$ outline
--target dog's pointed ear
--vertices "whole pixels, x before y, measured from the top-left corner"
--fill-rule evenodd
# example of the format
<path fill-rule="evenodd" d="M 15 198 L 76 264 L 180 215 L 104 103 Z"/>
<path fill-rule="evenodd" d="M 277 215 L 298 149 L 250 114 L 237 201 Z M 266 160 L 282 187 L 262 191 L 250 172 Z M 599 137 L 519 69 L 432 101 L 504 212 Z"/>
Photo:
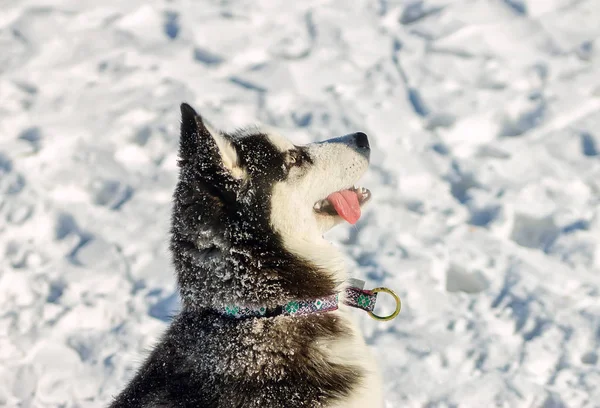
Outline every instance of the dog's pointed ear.
<path fill-rule="evenodd" d="M 182 116 L 181 121 L 180 152 L 180 157 L 185 160 L 195 157 L 203 157 L 221 166 L 226 170 L 235 178 L 243 178 L 245 173 L 239 165 L 238 153 L 228 137 L 215 130 L 203 120 L 201 116 L 187 103 L 182 103 L 180 107 Z"/>
<path fill-rule="evenodd" d="M 191 158 L 197 154 L 200 146 L 199 139 L 199 131 L 196 120 L 199 115 L 196 112 L 188 103 L 183 103 L 180 105 L 181 115 L 180 153 L 180 157 L 183 159 Z"/>

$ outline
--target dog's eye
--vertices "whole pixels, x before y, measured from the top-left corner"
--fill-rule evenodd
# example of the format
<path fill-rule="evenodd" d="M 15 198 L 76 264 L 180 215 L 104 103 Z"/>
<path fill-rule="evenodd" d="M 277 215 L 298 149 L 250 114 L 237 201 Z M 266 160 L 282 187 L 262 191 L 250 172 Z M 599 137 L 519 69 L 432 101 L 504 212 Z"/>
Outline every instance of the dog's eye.
<path fill-rule="evenodd" d="M 295 150 L 288 152 L 288 153 L 286 161 L 287 167 L 290 168 L 294 166 L 300 166 L 302 163 L 302 156 L 300 152 L 296 150 Z"/>

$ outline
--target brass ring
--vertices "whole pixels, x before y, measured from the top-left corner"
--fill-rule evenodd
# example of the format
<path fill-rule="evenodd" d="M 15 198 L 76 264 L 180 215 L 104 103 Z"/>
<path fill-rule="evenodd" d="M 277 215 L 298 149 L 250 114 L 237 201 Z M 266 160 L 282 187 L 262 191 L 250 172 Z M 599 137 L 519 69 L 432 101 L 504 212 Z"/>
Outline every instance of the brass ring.
<path fill-rule="evenodd" d="M 375 293 L 382 292 L 386 293 L 390 295 L 395 299 L 396 303 L 396 308 L 394 312 L 388 316 L 379 316 L 370 311 L 367 313 L 374 319 L 380 321 L 388 321 L 393 319 L 400 313 L 402 305 L 401 306 L 401 301 L 399 297 L 395 292 L 388 288 L 384 287 L 379 287 L 371 290 L 371 292 Z"/>

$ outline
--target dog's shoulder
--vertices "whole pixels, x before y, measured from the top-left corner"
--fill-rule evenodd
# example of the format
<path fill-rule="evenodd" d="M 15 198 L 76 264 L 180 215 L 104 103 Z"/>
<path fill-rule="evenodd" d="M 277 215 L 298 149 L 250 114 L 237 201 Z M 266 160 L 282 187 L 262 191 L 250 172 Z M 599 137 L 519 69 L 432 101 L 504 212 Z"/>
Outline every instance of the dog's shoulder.
<path fill-rule="evenodd" d="M 332 315 L 316 315 L 300 320 L 290 317 L 236 320 L 214 314 L 182 313 L 176 317 L 162 338 L 128 386 L 114 402 L 111 408 L 154 407 L 268 408 L 289 407 L 320 407 L 345 396 L 362 380 L 361 367 L 344 364 L 327 364 L 323 351 L 314 347 L 314 338 L 332 338 L 348 330 Z"/>

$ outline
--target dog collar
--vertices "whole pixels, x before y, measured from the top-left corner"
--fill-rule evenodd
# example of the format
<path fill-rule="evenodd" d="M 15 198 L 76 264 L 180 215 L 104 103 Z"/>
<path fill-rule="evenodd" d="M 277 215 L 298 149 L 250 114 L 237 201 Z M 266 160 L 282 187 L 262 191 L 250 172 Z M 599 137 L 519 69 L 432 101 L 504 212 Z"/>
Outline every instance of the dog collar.
<path fill-rule="evenodd" d="M 343 302 L 345 305 L 366 311 L 374 320 L 386 321 L 394 319 L 401 312 L 401 299 L 390 289 L 385 287 L 381 287 L 370 290 L 363 289 L 365 282 L 357 279 L 352 279 L 349 286 L 345 289 L 345 295 Z M 283 305 L 272 308 L 262 307 L 247 307 L 231 305 L 219 309 L 220 313 L 226 316 L 239 319 L 253 317 L 272 317 L 280 315 L 291 316 L 297 316 L 334 311 L 338 309 L 339 301 L 339 294 L 334 294 L 326 297 L 302 300 L 291 301 Z M 394 312 L 387 316 L 381 316 L 377 315 L 373 312 L 377 299 L 378 293 L 386 293 L 392 296 L 397 304 Z"/>

